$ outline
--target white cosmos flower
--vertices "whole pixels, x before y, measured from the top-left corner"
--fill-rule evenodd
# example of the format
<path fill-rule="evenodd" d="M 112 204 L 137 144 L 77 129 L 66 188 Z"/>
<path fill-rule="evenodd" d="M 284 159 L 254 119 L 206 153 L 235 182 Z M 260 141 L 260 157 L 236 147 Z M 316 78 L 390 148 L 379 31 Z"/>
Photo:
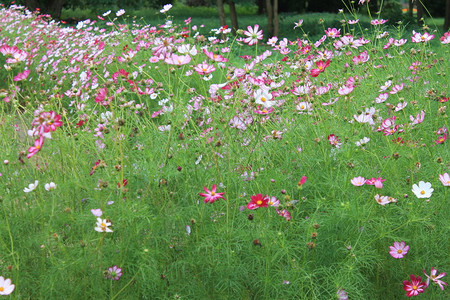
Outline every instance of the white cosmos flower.
<path fill-rule="evenodd" d="M 27 193 L 28 193 L 34 190 L 34 188 L 35 190 L 39 182 L 36 179 L 34 185 L 33 183 L 29 184 L 28 188 L 26 187 L 22 190 Z"/>
<path fill-rule="evenodd" d="M 6 280 L 3 276 L 0 276 L 0 295 L 7 295 L 11 294 L 14 290 L 15 289 L 15 285 L 11 283 L 11 279 L 7 278 Z"/>
<path fill-rule="evenodd" d="M 165 13 L 171 9 L 172 8 L 172 4 L 167 4 L 162 7 L 164 8 L 160 10 L 161 13 Z"/>
<path fill-rule="evenodd" d="M 273 97 L 271 93 L 269 91 L 262 89 L 260 89 L 254 92 L 255 103 L 263 105 L 265 108 L 269 108 L 277 103 L 275 102 L 277 101 L 271 101 Z"/>
<path fill-rule="evenodd" d="M 111 226 L 111 222 L 110 222 L 105 219 L 97 218 L 97 221 L 95 229 L 98 232 L 114 232 L 108 227 Z"/>
<path fill-rule="evenodd" d="M 48 191 L 55 190 L 57 186 L 54 182 L 49 182 L 51 183 L 46 183 L 44 186 L 45 190 Z"/>
<path fill-rule="evenodd" d="M 124 9 L 120 9 L 120 10 L 116 12 L 116 16 L 119 17 L 123 15 L 124 13 L 125 15 L 125 10 Z"/>
<path fill-rule="evenodd" d="M 412 188 L 412 192 L 416 195 L 417 198 L 430 198 L 434 190 L 435 189 L 431 188 L 432 184 L 428 182 L 420 181 L 418 185 L 416 184 L 414 184 Z"/>

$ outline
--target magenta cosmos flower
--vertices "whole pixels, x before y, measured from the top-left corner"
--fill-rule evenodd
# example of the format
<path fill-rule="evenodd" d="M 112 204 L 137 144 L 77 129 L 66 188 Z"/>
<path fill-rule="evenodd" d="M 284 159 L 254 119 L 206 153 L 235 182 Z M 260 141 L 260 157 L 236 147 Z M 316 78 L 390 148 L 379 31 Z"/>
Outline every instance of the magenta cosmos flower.
<path fill-rule="evenodd" d="M 263 207 L 267 207 L 268 205 L 269 199 L 267 195 L 257 194 L 258 195 L 251 196 L 251 201 L 248 203 L 247 208 L 251 210 L 258 209 L 256 208 Z"/>
<path fill-rule="evenodd" d="M 403 281 L 403 288 L 407 293 L 405 295 L 409 297 L 416 296 L 420 293 L 424 293 L 424 288 L 426 288 L 426 284 L 423 282 L 421 282 L 421 277 L 419 276 L 415 277 L 415 275 L 411 274 L 410 278 L 412 282 L 406 281 L 408 280 Z"/>
<path fill-rule="evenodd" d="M 393 257 L 396 258 L 403 258 L 403 256 L 407 254 L 409 250 L 409 245 L 406 245 L 405 242 L 401 241 L 403 242 L 394 242 L 393 246 L 389 246 L 390 250 L 389 254 Z"/>
<path fill-rule="evenodd" d="M 430 275 L 427 275 L 427 274 L 424 269 L 423 272 L 427 278 L 426 284 L 427 288 L 429 286 L 430 278 L 434 283 L 438 284 L 442 291 L 443 289 L 444 291 L 444 285 L 447 286 L 448 284 L 440 280 L 438 280 L 446 275 L 446 273 L 445 272 L 438 275 L 436 275 L 437 273 L 437 268 L 436 270 L 433 266 L 431 269 Z"/>
<path fill-rule="evenodd" d="M 217 193 L 216 190 L 216 186 L 214 183 L 211 190 L 209 190 L 205 187 L 203 187 L 205 191 L 205 193 L 199 193 L 200 196 L 205 197 L 204 202 L 205 203 L 209 202 L 212 203 L 216 200 L 220 199 L 224 199 L 223 194 L 225 193 Z"/>

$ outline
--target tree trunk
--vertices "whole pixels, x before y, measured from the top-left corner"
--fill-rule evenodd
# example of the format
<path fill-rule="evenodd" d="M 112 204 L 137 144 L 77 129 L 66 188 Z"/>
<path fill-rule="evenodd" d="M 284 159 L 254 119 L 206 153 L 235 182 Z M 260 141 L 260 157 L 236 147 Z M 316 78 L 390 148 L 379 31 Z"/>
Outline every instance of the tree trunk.
<path fill-rule="evenodd" d="M 446 0 L 446 4 L 445 17 L 444 27 L 444 31 L 446 31 L 450 29 L 450 0 Z"/>
<path fill-rule="evenodd" d="M 415 0 L 409 0 L 408 3 L 408 13 L 411 18 L 413 17 L 414 1 Z"/>
<path fill-rule="evenodd" d="M 273 15 L 274 29 L 273 36 L 278 36 L 279 30 L 279 26 L 278 9 L 278 0 L 273 0 Z"/>
<path fill-rule="evenodd" d="M 217 4 L 219 12 L 220 25 L 223 26 L 227 25 L 226 24 L 226 17 L 224 9 L 224 5 L 223 0 L 217 0 Z"/>
<path fill-rule="evenodd" d="M 268 20 L 268 24 L 267 22 L 269 36 L 273 36 L 274 29 L 273 18 L 273 10 L 271 0 L 266 0 L 266 8 Z"/>
<path fill-rule="evenodd" d="M 32 11 L 36 10 L 36 8 L 39 8 L 41 13 L 44 14 L 49 14 L 55 19 L 60 19 L 62 10 L 65 0 L 50 0 L 46 1 L 32 0 L 25 0 L 25 5 L 28 9 Z"/>
<path fill-rule="evenodd" d="M 423 17 L 424 7 L 423 9 L 422 1 L 420 0 L 418 1 L 417 2 L 417 22 L 419 26 L 423 26 L 423 24 L 424 24 L 422 19 Z"/>
<path fill-rule="evenodd" d="M 233 35 L 236 35 L 236 32 L 239 27 L 238 24 L 238 19 L 235 4 L 233 1 L 229 1 L 230 15 L 231 23 L 232 27 L 232 31 Z"/>
<path fill-rule="evenodd" d="M 264 13 L 265 5 L 265 1 L 263 0 L 257 0 L 256 3 L 258 8 L 257 13 L 258 15 L 262 15 Z"/>

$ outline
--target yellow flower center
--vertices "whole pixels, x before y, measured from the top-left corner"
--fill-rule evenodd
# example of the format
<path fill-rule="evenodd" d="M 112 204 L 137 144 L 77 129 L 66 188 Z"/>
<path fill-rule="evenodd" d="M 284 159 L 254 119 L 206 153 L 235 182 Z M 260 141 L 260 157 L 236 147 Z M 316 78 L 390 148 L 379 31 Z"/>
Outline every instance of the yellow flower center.
<path fill-rule="evenodd" d="M 415 285 L 412 286 L 413 290 L 417 290 L 418 287 Z"/>
<path fill-rule="evenodd" d="M 100 225 L 100 227 L 105 228 L 106 228 L 106 224 L 102 222 Z"/>
<path fill-rule="evenodd" d="M 400 248 L 397 252 L 400 254 L 403 252 Z"/>
<path fill-rule="evenodd" d="M 212 190 L 211 195 L 214 196 L 215 194 L 214 190 L 213 192 Z"/>
<path fill-rule="evenodd" d="M 303 105 L 300 106 L 301 109 L 305 109 L 305 106 Z"/>
<path fill-rule="evenodd" d="M 256 205 L 261 205 L 262 203 L 261 199 L 260 201 L 259 199 L 256 203 L 258 204 Z"/>
<path fill-rule="evenodd" d="M 35 147 L 37 150 L 41 148 L 40 145 L 36 145 Z"/>
<path fill-rule="evenodd" d="M 265 97 L 261 97 L 261 101 L 264 102 L 266 102 L 266 98 Z"/>
<path fill-rule="evenodd" d="M 421 195 L 425 194 L 425 192 L 423 189 L 421 192 L 420 190 L 420 194 L 423 194 Z"/>
<path fill-rule="evenodd" d="M 4 287 L 0 287 L 0 292 L 3 292 L 4 291 Z"/>
<path fill-rule="evenodd" d="M 205 72 L 208 70 L 205 68 L 203 68 L 202 71 Z"/>

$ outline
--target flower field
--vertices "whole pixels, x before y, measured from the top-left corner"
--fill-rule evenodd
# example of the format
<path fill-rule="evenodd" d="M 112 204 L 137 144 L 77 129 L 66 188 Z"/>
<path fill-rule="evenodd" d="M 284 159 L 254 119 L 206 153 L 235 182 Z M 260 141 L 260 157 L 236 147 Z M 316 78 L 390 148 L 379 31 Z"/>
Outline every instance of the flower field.
<path fill-rule="evenodd" d="M 233 36 L 227 26 L 210 30 L 190 18 L 177 25 L 170 15 L 171 4 L 160 10 L 166 21 L 162 24 L 140 24 L 122 10 L 99 14 L 96 20 L 84 20 L 71 27 L 19 6 L 1 6 L 0 13 L 0 242 L 0 295 L 23 299 L 400 299 L 417 296 L 423 299 L 449 299 L 445 274 L 449 267 L 449 219 L 450 153 L 448 145 L 449 53 L 450 34 L 421 30 L 406 31 L 402 25 L 388 27 L 380 16 L 372 20 L 370 29 L 362 28 L 354 11 L 350 20 L 343 14 L 342 28 L 323 28 L 323 38 L 311 41 L 302 29 L 302 19 L 292 25 L 298 33 L 298 40 L 266 36 L 259 25 L 250 26 Z"/>

